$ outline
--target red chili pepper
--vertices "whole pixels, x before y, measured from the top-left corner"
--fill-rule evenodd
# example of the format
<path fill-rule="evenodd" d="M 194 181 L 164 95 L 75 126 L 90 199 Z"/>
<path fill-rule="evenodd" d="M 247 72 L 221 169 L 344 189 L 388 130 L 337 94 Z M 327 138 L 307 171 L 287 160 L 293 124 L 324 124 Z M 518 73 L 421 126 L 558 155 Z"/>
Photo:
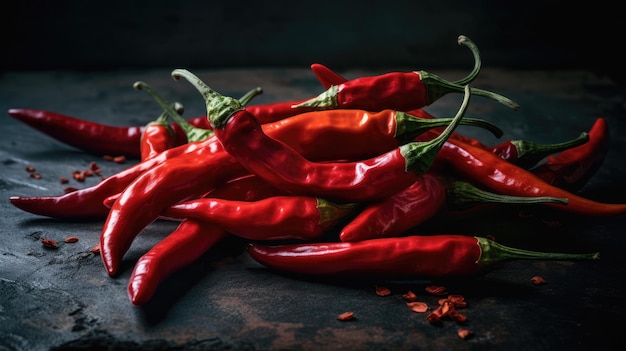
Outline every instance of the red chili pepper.
<path fill-rule="evenodd" d="M 357 78 L 341 84 L 332 86 L 318 96 L 305 102 L 293 106 L 297 108 L 311 108 L 318 109 L 341 108 L 357 108 L 372 111 L 378 111 L 386 108 L 402 111 L 409 111 L 427 106 L 446 94 L 454 92 L 460 93 L 464 91 L 464 86 L 476 76 L 478 70 L 474 69 L 474 76 L 470 75 L 459 84 L 447 81 L 436 75 L 424 71 L 414 72 L 392 72 L 381 75 Z M 516 110 L 520 108 L 518 104 L 503 96 L 481 89 L 471 88 L 471 94 L 493 99 Z M 459 36 L 459 44 L 472 43 L 466 36 Z M 477 51 L 474 57 L 478 57 Z"/>
<path fill-rule="evenodd" d="M 429 168 L 441 146 L 459 123 L 467 107 L 470 88 L 466 86 L 466 94 L 460 110 L 453 122 L 436 138 L 427 142 L 412 142 L 373 158 L 362 161 L 350 162 L 331 162 L 325 163 L 311 162 L 287 145 L 265 134 L 258 120 L 233 99 L 222 96 L 215 92 L 189 71 L 179 69 L 172 72 L 174 79 L 184 77 L 196 87 L 206 100 L 207 106 L 207 115 L 215 133 L 227 152 L 252 173 L 257 175 L 277 187 L 295 194 L 320 197 L 339 202 L 358 202 L 371 201 L 387 197 L 414 182 Z"/>
<path fill-rule="evenodd" d="M 167 113 L 162 113 L 156 120 L 147 124 L 143 130 L 140 141 L 141 162 L 147 160 L 175 146 L 175 135 L 173 129 L 167 122 Z M 180 103 L 175 103 L 172 107 L 182 112 L 183 107 Z"/>
<path fill-rule="evenodd" d="M 434 168 L 439 169 L 449 167 L 457 174 L 473 183 L 484 187 L 497 193 L 516 196 L 547 196 L 559 198 L 568 198 L 567 206 L 546 203 L 545 206 L 552 207 L 561 212 L 586 216 L 614 216 L 626 213 L 626 204 L 613 204 L 597 202 L 577 195 L 552 185 L 525 169 L 502 159 L 490 151 L 455 140 L 450 139 L 444 145 L 437 156 Z"/>
<path fill-rule="evenodd" d="M 402 235 L 442 212 L 446 207 L 455 210 L 466 209 L 473 206 L 485 204 L 521 204 L 554 203 L 567 204 L 567 199 L 548 197 L 528 197 L 506 196 L 485 191 L 465 182 L 444 179 L 438 175 L 431 173 L 426 173 L 415 183 L 384 200 L 367 205 L 361 212 L 347 223 L 340 232 L 339 236 L 340 240 L 345 242 L 397 236 Z"/>
<path fill-rule="evenodd" d="M 414 236 L 374 239 L 355 242 L 339 242 L 294 244 L 278 246 L 271 246 L 259 244 L 250 244 L 247 251 L 253 259 L 270 268 L 282 271 L 310 275 L 363 275 L 369 277 L 400 278 L 436 278 L 469 277 L 485 273 L 497 265 L 510 260 L 570 260 L 599 259 L 599 253 L 574 254 L 570 253 L 549 253 L 525 250 L 505 246 L 485 238 L 460 235 L 441 235 Z"/>
<path fill-rule="evenodd" d="M 304 196 L 274 196 L 256 201 L 244 201 L 226 200 L 218 198 L 205 198 L 191 200 L 179 203 L 170 207 L 163 212 L 163 216 L 174 218 L 189 218 L 214 224 L 239 237 L 252 240 L 277 240 L 288 239 L 311 240 L 319 238 L 337 223 L 341 219 L 353 212 L 356 206 L 355 204 L 336 204 L 320 198 Z"/>
<path fill-rule="evenodd" d="M 136 263 L 128 283 L 128 294 L 131 301 L 134 305 L 143 305 L 149 301 L 162 281 L 180 269 L 195 261 L 229 234 L 222 229 L 210 223 L 187 219 L 182 222 L 177 228 L 143 255 Z M 227 199 L 247 201 L 253 201 L 282 194 L 279 190 L 269 186 L 257 177 L 249 176 L 234 180 L 211 192 L 212 196 Z"/>
<path fill-rule="evenodd" d="M 608 133 L 607 124 L 604 118 L 597 118 L 588 134 L 590 139 L 586 144 L 566 150 L 554 156 L 547 157 L 546 162 L 531 170 L 532 173 L 551 184 L 569 191 L 577 191 L 585 184 L 602 164 L 608 151 Z"/>

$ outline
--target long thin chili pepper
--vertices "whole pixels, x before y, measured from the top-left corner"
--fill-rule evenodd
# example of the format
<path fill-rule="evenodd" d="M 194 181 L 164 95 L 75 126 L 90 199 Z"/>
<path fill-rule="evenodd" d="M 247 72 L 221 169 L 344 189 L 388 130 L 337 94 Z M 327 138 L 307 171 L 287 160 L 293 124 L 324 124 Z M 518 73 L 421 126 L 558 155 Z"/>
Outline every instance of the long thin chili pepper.
<path fill-rule="evenodd" d="M 626 213 L 626 204 L 603 203 L 582 197 L 568 191 L 552 185 L 525 169 L 502 159 L 490 151 L 455 140 L 450 139 L 444 145 L 437 156 L 433 169 L 444 170 L 449 167 L 458 176 L 468 179 L 471 183 L 479 185 L 497 193 L 516 196 L 547 196 L 559 198 L 568 198 L 567 206 L 548 203 L 544 206 L 551 207 L 561 212 L 586 216 L 614 216 Z"/>
<path fill-rule="evenodd" d="M 190 219 L 185 219 L 177 228 L 138 259 L 129 280 L 127 289 L 130 300 L 134 305 L 143 305 L 150 300 L 163 280 L 175 272 L 195 261 L 229 234 L 221 228 L 210 223 L 203 222 Z M 236 179 L 211 192 L 211 196 L 227 199 L 245 201 L 252 201 L 283 194 L 278 190 L 269 186 L 264 182 L 253 176 L 249 176 Z"/>
<path fill-rule="evenodd" d="M 399 236 L 417 227 L 441 212 L 447 207 L 456 210 L 489 203 L 508 204 L 567 203 L 567 199 L 548 197 L 522 197 L 501 195 L 482 190 L 466 182 L 445 179 L 437 174 L 427 173 L 413 184 L 388 198 L 368 205 L 345 225 L 341 230 L 339 235 L 340 241 L 357 241 L 377 238 Z"/>
<path fill-rule="evenodd" d="M 497 265 L 510 260 L 575 260 L 598 259 L 599 253 L 551 253 L 532 251 L 505 246 L 485 238 L 460 235 L 450 235 L 441 234 L 428 236 L 416 235 L 401 237 L 374 239 L 355 242 L 339 242 L 294 244 L 279 246 L 271 246 L 260 244 L 250 244 L 247 251 L 253 259 L 270 268 L 286 272 L 311 275 L 362 275 L 370 277 L 399 278 L 437 278 L 470 277 L 486 273 Z"/>
<path fill-rule="evenodd" d="M 252 173 L 257 175 L 275 186 L 295 194 L 322 197 L 331 201 L 344 202 L 358 202 L 371 201 L 384 198 L 415 182 L 431 165 L 439 149 L 463 117 L 469 101 L 469 85 L 465 89 L 466 93 L 461 108 L 451 124 L 436 138 L 427 142 L 411 142 L 376 157 L 362 161 L 350 162 L 331 162 L 325 163 L 311 162 L 287 145 L 265 134 L 258 120 L 233 99 L 219 95 L 189 71 L 179 69 L 172 72 L 174 79 L 183 77 L 193 84 L 204 97 L 207 105 L 207 115 L 215 133 L 227 152 Z"/>
<path fill-rule="evenodd" d="M 293 108 L 311 108 L 318 109 L 341 108 L 358 108 L 373 111 L 390 108 L 401 111 L 408 111 L 428 106 L 446 94 L 454 92 L 460 93 L 464 91 L 464 86 L 475 77 L 471 75 L 459 84 L 447 81 L 436 75 L 424 71 L 414 72 L 392 72 L 380 75 L 357 78 L 341 84 L 332 86 L 318 96 L 300 104 L 295 104 Z M 470 93 L 495 100 L 515 110 L 519 109 L 519 105 L 507 98 L 498 94 L 480 89 L 472 88 Z M 459 36 L 459 43 L 470 42 L 465 36 Z"/>
<path fill-rule="evenodd" d="M 609 141 L 607 124 L 605 118 L 597 118 L 589 132 L 589 141 L 582 145 L 563 151 L 557 155 L 548 157 L 546 161 L 537 167 L 531 170 L 531 172 L 548 183 L 569 191 L 576 191 L 586 184 L 603 162 L 608 150 L 608 145 Z"/>
<path fill-rule="evenodd" d="M 190 218 L 216 224 L 230 233 L 243 238 L 253 240 L 278 240 L 287 239 L 310 240 L 318 239 L 343 218 L 355 210 L 357 204 L 338 204 L 319 198 L 304 196 L 286 196 L 275 196 L 256 201 L 242 201 L 226 200 L 218 198 L 204 198 L 191 200 L 179 203 L 170 207 L 163 212 L 164 216 L 174 218 Z"/>

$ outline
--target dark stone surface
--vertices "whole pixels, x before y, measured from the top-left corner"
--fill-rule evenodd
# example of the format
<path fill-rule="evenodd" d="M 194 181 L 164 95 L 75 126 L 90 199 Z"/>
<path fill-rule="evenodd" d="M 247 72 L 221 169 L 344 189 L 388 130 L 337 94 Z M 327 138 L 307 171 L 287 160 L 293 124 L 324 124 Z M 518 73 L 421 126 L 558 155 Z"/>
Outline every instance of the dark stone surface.
<path fill-rule="evenodd" d="M 626 309 L 622 302 L 626 286 L 624 216 L 605 218 L 562 218 L 561 227 L 547 227 L 540 213 L 523 220 L 515 217 L 514 210 L 504 209 L 496 215 L 478 217 L 459 222 L 433 224 L 442 230 L 494 235 L 504 244 L 547 251 L 578 252 L 601 251 L 600 261 L 519 261 L 507 263 L 485 276 L 465 281 L 441 281 L 451 293 L 464 295 L 470 305 L 463 312 L 470 318 L 466 326 L 476 334 L 469 341 L 457 338 L 457 325 L 450 320 L 437 326 L 427 323 L 425 314 L 410 312 L 400 296 L 410 289 L 432 307 L 438 299 L 423 292 L 430 280 L 387 281 L 362 279 L 308 279 L 274 273 L 253 262 L 242 250 L 244 241 L 229 238 L 163 283 L 152 301 L 143 307 L 132 306 L 125 290 L 135 260 L 175 228 L 173 223 L 159 220 L 146 228 L 136 239 L 125 258 L 120 277 L 108 277 L 98 256 L 89 251 L 98 241 L 103 221 L 73 222 L 40 217 L 19 210 L 9 203 L 8 196 L 60 195 L 64 186 L 57 180 L 96 161 L 109 176 L 133 163 L 115 164 L 60 143 L 5 115 L 0 124 L 0 196 L 0 305 L 0 350 L 75 350 L 98 349 L 121 350 L 417 350 L 586 350 L 615 349 L 624 344 L 622 330 Z M 499 92 L 523 106 L 518 112 L 481 97 L 472 98 L 467 116 L 484 118 L 497 124 L 506 132 L 502 139 L 522 138 L 548 144 L 570 139 L 589 129 L 598 116 L 605 117 L 610 127 L 610 151 L 603 165 L 579 194 L 598 201 L 626 202 L 624 153 L 626 149 L 623 89 L 608 78 L 585 71 L 513 71 L 485 68 L 473 86 Z M 147 94 L 133 90 L 131 84 L 139 79 L 149 83 L 167 99 L 184 103 L 187 117 L 205 114 L 202 100 L 192 86 L 170 80 L 170 69 L 90 73 L 54 71 L 4 73 L 0 79 L 0 109 L 23 108 L 43 109 L 115 125 L 144 125 L 161 112 Z M 194 71 L 223 95 L 239 96 L 255 86 L 263 86 L 264 94 L 253 100 L 258 103 L 309 97 L 323 91 L 308 68 L 224 69 Z M 449 94 L 426 109 L 438 116 L 454 115 L 462 98 Z M 459 131 L 493 145 L 500 141 L 481 130 L 463 128 Z M 347 309 L 356 312 L 356 321 L 340 322 L 335 318 Z M 60 243 L 57 249 L 44 249 L 38 237 L 48 237 Z M 341 71 L 347 78 L 380 73 L 372 70 Z M 389 286 L 393 295 L 381 298 L 373 292 L 376 285 Z M 463 71 L 432 71 L 451 80 L 462 77 Z M 24 167 L 33 165 L 44 177 L 38 180 L 30 178 Z M 529 280 L 536 274 L 548 280 L 546 285 L 534 286 Z M 72 186 L 83 187 L 95 184 L 96 178 L 88 178 L 85 183 L 70 182 Z M 62 243 L 63 238 L 74 235 L 81 240 L 73 244 Z"/>

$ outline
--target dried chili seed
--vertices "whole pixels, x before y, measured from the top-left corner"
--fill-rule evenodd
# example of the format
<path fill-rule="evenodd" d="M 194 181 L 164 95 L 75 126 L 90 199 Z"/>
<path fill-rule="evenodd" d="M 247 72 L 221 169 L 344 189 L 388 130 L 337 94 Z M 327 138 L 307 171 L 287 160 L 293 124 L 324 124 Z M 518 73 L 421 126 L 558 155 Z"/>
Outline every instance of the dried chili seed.
<path fill-rule="evenodd" d="M 69 179 L 65 177 L 60 177 L 59 180 L 61 184 L 67 184 L 69 181 Z"/>
<path fill-rule="evenodd" d="M 426 303 L 419 301 L 410 301 L 412 302 L 407 302 L 406 305 L 413 311 L 419 313 L 424 313 L 428 311 L 428 306 Z"/>
<path fill-rule="evenodd" d="M 74 187 L 67 187 L 64 189 L 64 193 L 68 193 L 73 192 L 79 190 L 78 188 Z"/>
<path fill-rule="evenodd" d="M 26 171 L 30 173 L 35 172 L 36 168 L 35 170 L 35 167 L 31 166 L 27 166 L 25 169 Z"/>
<path fill-rule="evenodd" d="M 57 242 L 51 239 L 43 238 L 42 237 L 39 239 L 45 247 L 52 248 L 57 248 L 58 246 Z"/>
<path fill-rule="evenodd" d="M 31 172 L 30 177 L 36 179 L 40 179 L 42 178 L 41 174 L 37 173 L 32 173 Z"/>
<path fill-rule="evenodd" d="M 380 296 L 387 296 L 391 294 L 390 288 L 389 290 L 388 288 L 381 286 L 376 286 L 376 294 Z"/>
<path fill-rule="evenodd" d="M 438 296 L 445 295 L 447 294 L 447 288 L 443 286 L 430 285 L 425 288 L 425 291 L 430 294 Z"/>
<path fill-rule="evenodd" d="M 346 321 L 353 320 L 354 318 L 354 312 L 345 312 L 341 314 L 336 318 L 341 321 Z"/>
<path fill-rule="evenodd" d="M 74 243 L 78 241 L 79 240 L 78 238 L 74 236 L 69 236 L 71 237 L 66 237 L 64 240 L 64 242 L 69 243 Z"/>
<path fill-rule="evenodd" d="M 463 307 L 461 308 L 467 307 L 467 302 L 462 295 L 449 295 L 447 299 L 449 301 L 456 307 Z"/>
<path fill-rule="evenodd" d="M 94 246 L 90 251 L 93 253 L 98 254 L 100 253 L 100 245 L 98 245 Z"/>
<path fill-rule="evenodd" d="M 417 301 L 417 296 L 414 292 L 410 291 L 408 291 L 408 292 L 402 295 L 403 299 L 407 302 L 412 302 Z"/>
<path fill-rule="evenodd" d="M 125 163 L 126 161 L 126 157 L 122 155 L 123 156 L 117 156 L 113 158 L 113 162 L 118 163 Z"/>
<path fill-rule="evenodd" d="M 106 161 L 113 161 L 114 157 L 110 155 L 104 155 L 103 158 Z"/>
<path fill-rule="evenodd" d="M 448 316 L 452 319 L 458 323 L 464 323 L 467 321 L 467 317 L 463 314 L 455 310 L 448 312 Z"/>
<path fill-rule="evenodd" d="M 72 177 L 76 180 L 80 182 L 83 182 L 85 178 L 83 172 L 79 171 L 75 171 L 72 173 Z"/>
<path fill-rule="evenodd" d="M 472 336 L 473 334 L 474 333 L 470 330 L 463 328 L 461 328 L 457 330 L 457 334 L 461 339 L 465 340 Z"/>
<path fill-rule="evenodd" d="M 543 277 L 539 276 L 533 276 L 531 279 L 531 283 L 535 285 L 541 285 L 546 283 L 545 279 Z"/>
<path fill-rule="evenodd" d="M 99 171 L 100 169 L 96 162 L 92 161 L 89 166 L 89 169 L 93 171 Z"/>

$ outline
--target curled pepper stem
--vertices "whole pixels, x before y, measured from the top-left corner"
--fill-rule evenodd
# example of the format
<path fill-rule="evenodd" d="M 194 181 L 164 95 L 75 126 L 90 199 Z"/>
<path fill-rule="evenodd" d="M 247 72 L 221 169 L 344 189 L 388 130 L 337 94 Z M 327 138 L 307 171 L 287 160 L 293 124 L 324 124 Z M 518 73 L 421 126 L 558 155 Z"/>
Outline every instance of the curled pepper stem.
<path fill-rule="evenodd" d="M 247 105 L 251 99 L 261 94 L 262 93 L 262 89 L 261 87 L 257 87 L 252 89 L 242 96 L 239 100 L 242 105 Z"/>
<path fill-rule="evenodd" d="M 448 187 L 446 199 L 448 205 L 456 209 L 462 209 L 471 207 L 477 204 L 488 203 L 519 204 L 554 203 L 567 205 L 569 199 L 565 198 L 561 198 L 545 196 L 513 196 L 494 193 L 482 190 L 471 184 L 463 181 L 452 181 Z"/>
<path fill-rule="evenodd" d="M 588 132 L 582 132 L 578 137 L 561 143 L 547 144 L 540 144 L 525 140 L 514 140 L 510 142 L 516 147 L 518 157 L 517 163 L 523 166 L 528 167 L 535 165 L 538 162 L 551 154 L 559 152 L 579 146 L 588 142 L 590 138 Z"/>
<path fill-rule="evenodd" d="M 424 142 L 412 142 L 400 146 L 400 152 L 406 160 L 406 170 L 410 170 L 420 174 L 425 173 L 433 163 L 437 154 L 445 142 L 460 123 L 467 109 L 470 99 L 470 95 L 471 88 L 467 84 L 464 89 L 464 98 L 459 110 L 452 121 L 441 134 L 431 140 Z"/>
<path fill-rule="evenodd" d="M 159 95 L 146 83 L 142 81 L 138 81 L 133 84 L 134 89 L 143 90 L 153 97 L 166 113 L 183 129 L 189 142 L 200 141 L 209 138 L 213 133 L 212 131 L 195 127 L 189 123 L 178 114 L 178 112 L 165 102 L 163 98 Z"/>
<path fill-rule="evenodd" d="M 481 62 L 480 53 L 478 47 L 474 43 L 474 42 L 464 35 L 460 35 L 457 41 L 459 45 L 464 45 L 470 49 L 474 57 L 474 66 L 472 71 L 464 78 L 453 82 L 454 84 L 463 85 L 468 84 L 476 78 L 480 71 L 481 67 Z"/>
<path fill-rule="evenodd" d="M 453 82 L 447 81 L 434 74 L 423 71 L 418 71 L 419 74 L 423 82 L 427 87 L 428 101 L 432 102 L 451 92 L 462 92 L 464 88 L 463 85 L 460 85 Z M 509 98 L 493 92 L 475 88 L 471 88 L 471 94 L 491 99 L 496 101 L 515 110 L 519 110 L 520 106 Z"/>
<path fill-rule="evenodd" d="M 486 268 L 505 261 L 525 259 L 534 260 L 585 260 L 590 259 L 594 260 L 599 259 L 599 252 L 587 253 L 563 253 L 541 252 L 515 248 L 503 245 L 489 239 L 482 237 L 475 237 L 481 250 L 481 254 L 477 262 L 480 267 Z"/>
<path fill-rule="evenodd" d="M 402 143 L 411 141 L 416 136 L 432 128 L 448 126 L 455 119 L 451 118 L 443 118 L 429 119 L 417 118 L 406 113 L 398 111 L 396 114 L 396 131 L 395 135 Z M 474 118 L 463 118 L 460 123 L 462 125 L 466 125 L 478 127 L 485 129 L 492 133 L 495 137 L 500 138 L 503 134 L 502 130 L 491 122 L 482 119 Z"/>
<path fill-rule="evenodd" d="M 174 80 L 178 80 L 183 77 L 195 87 L 203 97 L 205 101 L 207 110 L 207 117 L 213 128 L 222 128 L 234 113 L 243 109 L 243 106 L 239 100 L 229 97 L 223 96 L 215 91 L 202 81 L 199 77 L 187 70 L 183 69 L 176 69 L 171 72 L 171 75 Z"/>
<path fill-rule="evenodd" d="M 166 126 L 169 128 L 170 132 L 174 133 L 173 132 L 168 122 L 169 114 L 164 111 L 157 117 L 157 119 L 149 123 L 149 125 L 154 125 L 154 124 Z M 175 102 L 170 104 L 170 105 L 177 113 L 182 114 L 184 111 L 184 106 L 179 102 Z"/>

